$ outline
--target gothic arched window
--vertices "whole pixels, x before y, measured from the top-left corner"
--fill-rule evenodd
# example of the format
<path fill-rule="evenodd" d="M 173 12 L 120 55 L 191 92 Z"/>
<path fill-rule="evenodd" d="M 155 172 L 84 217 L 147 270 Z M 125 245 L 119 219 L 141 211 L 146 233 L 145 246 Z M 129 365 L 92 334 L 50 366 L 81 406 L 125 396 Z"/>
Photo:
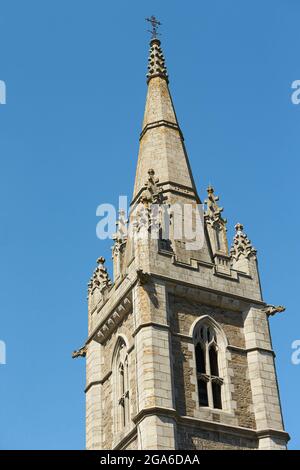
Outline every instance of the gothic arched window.
<path fill-rule="evenodd" d="M 199 326 L 194 334 L 195 346 L 196 370 L 197 374 L 198 396 L 200 406 L 207 406 L 211 408 L 222 409 L 222 390 L 223 380 L 220 376 L 219 371 L 219 366 L 217 336 L 214 328 L 209 323 L 204 323 Z"/>
<path fill-rule="evenodd" d="M 120 339 L 118 344 L 114 362 L 115 376 L 114 384 L 115 388 L 115 427 L 116 431 L 120 431 L 128 425 L 130 417 L 129 400 L 129 376 L 128 355 L 126 345 L 124 340 Z"/>

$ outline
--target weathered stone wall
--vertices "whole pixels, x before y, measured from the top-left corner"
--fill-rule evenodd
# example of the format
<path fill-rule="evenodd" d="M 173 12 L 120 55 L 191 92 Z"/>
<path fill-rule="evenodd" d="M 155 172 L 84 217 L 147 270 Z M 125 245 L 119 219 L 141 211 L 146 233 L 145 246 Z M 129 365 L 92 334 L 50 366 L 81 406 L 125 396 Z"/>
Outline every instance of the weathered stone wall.
<path fill-rule="evenodd" d="M 127 314 L 121 322 L 118 327 L 118 328 L 114 330 L 110 337 L 103 343 L 103 356 L 104 360 L 103 365 L 103 377 L 111 371 L 113 353 L 117 342 L 118 337 L 123 336 L 128 343 L 129 348 L 133 346 L 133 339 L 132 334 L 134 330 L 133 317 L 132 313 Z"/>
<path fill-rule="evenodd" d="M 135 365 L 134 346 L 132 334 L 134 330 L 133 319 L 133 313 L 128 313 L 118 327 L 103 345 L 102 354 L 103 365 L 102 363 L 103 377 L 104 381 L 102 385 L 102 412 L 103 434 L 103 449 L 111 449 L 121 437 L 114 434 L 114 409 L 115 403 L 113 403 L 114 392 L 113 390 L 112 363 L 114 350 L 117 343 L 117 340 L 120 334 L 125 338 L 128 344 L 129 354 L 129 373 L 130 395 L 130 416 L 133 417 L 136 413 L 137 398 L 136 393 L 136 376 Z M 134 425 L 133 422 L 122 432 L 122 437 L 126 435 Z"/>
<path fill-rule="evenodd" d="M 169 304 L 171 313 L 170 318 L 170 324 L 172 332 L 186 335 L 190 335 L 190 329 L 195 320 L 201 316 L 209 314 L 213 318 L 220 324 L 227 338 L 229 344 L 242 348 L 245 347 L 245 342 L 243 332 L 243 315 L 239 312 L 220 309 L 215 307 L 213 308 L 182 297 L 174 296 L 170 293 L 169 298 Z"/>
<path fill-rule="evenodd" d="M 102 449 L 111 449 L 113 440 L 113 410 L 112 395 L 112 391 L 111 376 L 102 384 L 102 412 L 103 434 L 103 438 Z"/>
<path fill-rule="evenodd" d="M 205 417 L 222 423 L 233 424 L 244 427 L 255 428 L 255 420 L 253 410 L 251 387 L 248 374 L 248 366 L 247 357 L 244 351 L 245 343 L 243 329 L 243 316 L 240 312 L 228 311 L 217 308 L 211 308 L 186 299 L 169 295 L 169 310 L 172 339 L 173 372 L 174 376 L 176 409 L 181 416 L 200 417 L 198 403 L 195 370 L 194 348 L 190 331 L 192 326 L 197 319 L 204 315 L 208 315 L 216 321 L 224 331 L 229 345 L 241 349 L 233 350 L 226 353 L 228 370 L 230 377 L 230 384 L 231 406 L 229 410 L 215 410 L 215 413 L 206 413 Z M 230 415 L 226 416 L 226 411 L 230 411 Z"/>
<path fill-rule="evenodd" d="M 197 427 L 187 426 L 178 426 L 178 448 L 181 450 L 244 450 L 257 449 L 257 440 L 249 438 L 236 436 L 235 435 L 218 431 L 205 430 L 201 430 Z"/>
<path fill-rule="evenodd" d="M 234 387 L 231 393 L 232 399 L 236 404 L 235 414 L 238 420 L 238 425 L 244 427 L 251 428 L 255 428 L 255 417 L 253 412 L 252 395 L 251 386 L 249 378 L 248 363 L 246 354 L 233 352 L 231 354 L 232 359 L 228 361 L 229 368 L 233 371 L 232 379 L 233 387 Z"/>

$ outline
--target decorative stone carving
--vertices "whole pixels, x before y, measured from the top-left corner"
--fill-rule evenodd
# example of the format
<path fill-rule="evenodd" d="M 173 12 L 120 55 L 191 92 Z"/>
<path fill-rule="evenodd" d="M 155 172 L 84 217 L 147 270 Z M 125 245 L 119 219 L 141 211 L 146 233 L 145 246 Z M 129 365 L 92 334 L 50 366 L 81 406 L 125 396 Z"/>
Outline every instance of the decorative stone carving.
<path fill-rule="evenodd" d="M 97 260 L 98 265 L 94 272 L 92 277 L 88 285 L 88 290 L 89 294 L 93 295 L 94 292 L 97 288 L 102 293 L 112 285 L 111 281 L 108 274 L 106 267 L 104 266 L 105 260 L 103 257 L 99 257 Z"/>
<path fill-rule="evenodd" d="M 112 248 L 112 251 L 113 257 L 118 255 L 125 245 L 127 240 L 127 225 L 128 221 L 125 216 L 125 211 L 120 209 L 119 214 L 119 218 L 116 224 L 117 228 L 116 233 L 113 235 L 114 245 Z"/>
<path fill-rule="evenodd" d="M 257 253 L 256 249 L 252 246 L 251 242 L 247 236 L 243 231 L 244 228 L 242 224 L 239 223 L 235 225 L 236 234 L 235 234 L 232 247 L 231 246 L 230 254 L 233 261 L 236 262 L 241 259 L 249 259 L 252 257 L 256 260 L 256 253 Z"/>
<path fill-rule="evenodd" d="M 204 219 L 207 227 L 214 259 L 216 272 L 221 274 L 230 275 L 230 258 L 228 254 L 228 243 L 226 234 L 227 230 L 226 226 L 227 220 L 222 217 L 223 208 L 218 206 L 219 197 L 214 194 L 214 188 L 210 185 L 207 189 L 208 197 L 205 201 L 206 206 L 206 210 L 204 214 Z"/>
<path fill-rule="evenodd" d="M 158 186 L 159 179 L 155 177 L 155 173 L 153 169 L 148 169 L 148 179 L 145 183 L 145 189 L 138 200 L 138 204 L 133 215 L 132 228 L 138 232 L 142 229 L 152 233 L 153 238 L 159 238 L 160 229 L 164 226 L 165 220 L 164 222 L 165 211 L 168 211 L 169 207 L 163 204 L 167 198 L 163 196 L 162 188 Z"/>
<path fill-rule="evenodd" d="M 163 202 L 162 188 L 158 186 L 159 180 L 159 179 L 155 177 L 155 172 L 153 169 L 149 169 L 148 172 L 148 179 L 145 183 L 146 188 L 143 192 L 139 200 L 142 204 L 146 205 L 147 207 L 152 204 L 162 204 Z"/>
<path fill-rule="evenodd" d="M 284 306 L 267 305 L 264 310 L 265 312 L 268 316 L 272 316 L 276 314 L 277 313 L 286 311 Z"/>
<path fill-rule="evenodd" d="M 72 356 L 72 358 L 82 357 L 86 357 L 87 348 L 85 344 L 84 346 L 77 350 L 73 351 Z"/>
<path fill-rule="evenodd" d="M 144 285 L 144 284 L 148 283 L 151 277 L 149 273 L 144 272 L 142 269 L 139 269 L 135 272 L 137 272 L 137 275 L 139 282 L 140 285 Z"/>
<path fill-rule="evenodd" d="M 204 201 L 207 207 L 207 209 L 205 212 L 204 216 L 206 223 L 214 227 L 219 224 L 226 229 L 226 226 L 227 220 L 222 217 L 223 207 L 219 207 L 218 205 L 219 197 L 214 194 L 214 189 L 211 185 L 207 188 L 208 198 Z"/>
<path fill-rule="evenodd" d="M 113 309 L 109 316 L 105 318 L 103 322 L 101 323 L 97 332 L 94 338 L 97 342 L 102 343 L 109 337 L 119 324 L 127 313 L 132 309 L 132 299 L 130 294 L 120 302 L 117 307 Z"/>
<path fill-rule="evenodd" d="M 158 76 L 165 78 L 168 82 L 168 76 L 167 69 L 165 63 L 165 59 L 162 50 L 160 46 L 160 40 L 156 38 L 151 41 L 150 46 L 149 56 L 148 63 L 148 71 L 147 76 L 148 82 L 152 78 Z"/>

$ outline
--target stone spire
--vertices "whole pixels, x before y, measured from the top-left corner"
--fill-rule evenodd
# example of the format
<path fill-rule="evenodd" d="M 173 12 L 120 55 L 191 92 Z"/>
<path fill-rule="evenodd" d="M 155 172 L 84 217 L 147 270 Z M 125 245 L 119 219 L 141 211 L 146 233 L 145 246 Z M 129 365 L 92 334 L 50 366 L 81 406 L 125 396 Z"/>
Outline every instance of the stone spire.
<path fill-rule="evenodd" d="M 88 285 L 88 290 L 89 294 L 93 294 L 97 288 L 102 294 L 104 290 L 108 289 L 111 285 L 112 284 L 107 271 L 106 267 L 104 266 L 105 260 L 102 256 L 97 259 L 97 266 L 90 281 Z"/>
<path fill-rule="evenodd" d="M 256 255 L 257 251 L 252 245 L 252 244 L 248 237 L 244 232 L 244 228 L 242 224 L 239 223 L 235 225 L 236 234 L 235 234 L 232 246 L 230 251 L 231 257 L 234 263 L 244 259 L 249 259 L 253 256 L 256 260 Z"/>
<path fill-rule="evenodd" d="M 164 57 L 159 39 L 155 38 L 150 41 L 150 52 L 147 79 L 148 87 L 144 117 L 142 130 L 140 138 L 140 144 L 134 190 L 133 201 L 136 201 L 145 188 L 145 183 L 148 177 L 148 171 L 151 169 L 159 180 L 159 184 L 164 191 L 171 190 L 182 192 L 186 195 L 191 196 L 198 200 L 198 197 L 189 165 L 181 131 L 179 126 L 168 86 L 168 76 Z"/>
<path fill-rule="evenodd" d="M 258 276 L 257 267 L 257 260 L 256 256 L 257 252 L 245 232 L 242 224 L 239 223 L 234 226 L 236 231 L 230 251 L 231 263 L 233 269 L 244 272 L 253 275 L 254 271 Z"/>

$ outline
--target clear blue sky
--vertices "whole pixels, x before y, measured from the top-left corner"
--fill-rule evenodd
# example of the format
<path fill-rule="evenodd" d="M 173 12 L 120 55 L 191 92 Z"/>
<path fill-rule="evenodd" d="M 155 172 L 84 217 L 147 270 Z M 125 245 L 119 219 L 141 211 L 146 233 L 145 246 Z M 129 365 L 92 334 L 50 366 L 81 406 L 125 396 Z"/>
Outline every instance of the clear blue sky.
<path fill-rule="evenodd" d="M 132 1 L 26 0 L 2 0 L 0 6 L 0 79 L 7 83 L 7 104 L 0 107 L 0 338 L 7 343 L 7 366 L 0 365 L 0 448 L 5 449 L 79 449 L 84 447 L 84 359 L 71 360 L 71 351 L 83 344 L 87 333 L 86 285 L 99 255 L 103 255 L 110 261 L 110 241 L 99 241 L 95 234 L 97 205 L 104 202 L 116 203 L 119 193 L 131 196 L 146 92 L 145 76 L 149 37 L 145 17 L 154 14 L 163 22 L 162 41 L 170 77 L 170 86 L 199 192 L 203 199 L 209 181 L 215 186 L 228 221 L 230 240 L 234 224 L 240 221 L 257 249 L 264 295 L 266 302 L 285 305 L 288 311 L 270 319 L 286 427 L 292 438 L 289 448 L 300 448 L 299 415 L 300 366 L 291 365 L 291 342 L 300 338 L 299 300 L 299 182 L 300 106 L 291 104 L 291 82 L 300 78 L 299 29 L 300 6 L 298 0 L 254 0 Z"/>

